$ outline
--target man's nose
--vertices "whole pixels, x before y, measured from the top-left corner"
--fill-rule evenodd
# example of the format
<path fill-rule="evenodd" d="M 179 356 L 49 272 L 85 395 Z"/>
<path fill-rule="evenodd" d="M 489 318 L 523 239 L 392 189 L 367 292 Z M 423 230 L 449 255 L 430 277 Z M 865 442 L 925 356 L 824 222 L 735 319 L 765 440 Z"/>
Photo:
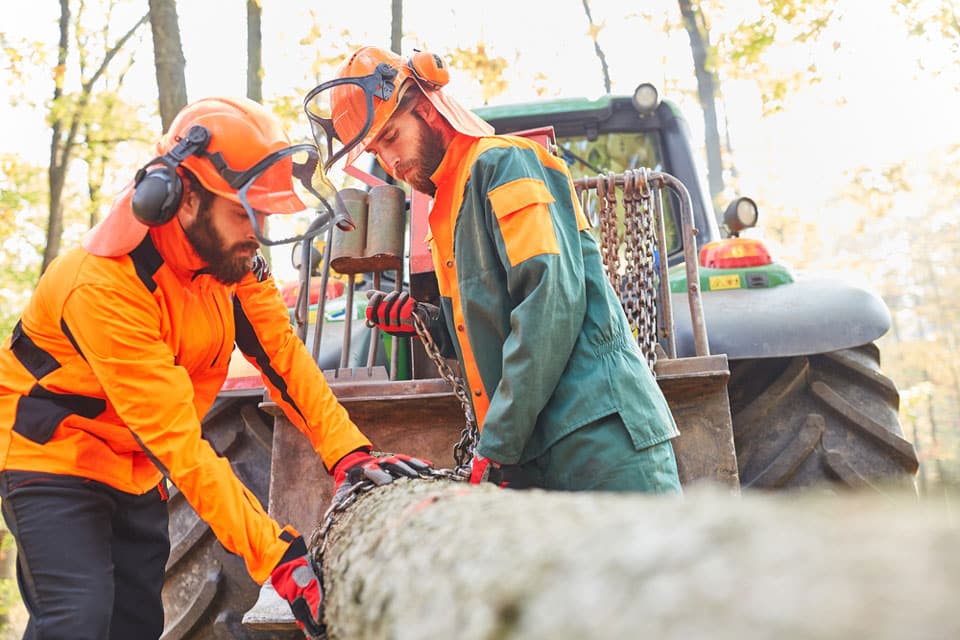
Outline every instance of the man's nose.
<path fill-rule="evenodd" d="M 399 159 L 395 154 L 388 152 L 381 152 L 378 156 L 381 165 L 392 177 L 396 178 L 398 174 L 396 174 L 399 163 Z"/>

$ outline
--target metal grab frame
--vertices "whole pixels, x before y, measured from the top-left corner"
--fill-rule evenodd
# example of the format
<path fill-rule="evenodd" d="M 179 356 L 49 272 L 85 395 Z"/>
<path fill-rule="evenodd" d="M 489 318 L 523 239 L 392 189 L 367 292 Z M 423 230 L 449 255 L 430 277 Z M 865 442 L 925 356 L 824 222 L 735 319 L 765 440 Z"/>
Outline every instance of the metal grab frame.
<path fill-rule="evenodd" d="M 600 199 L 616 199 L 616 187 L 623 189 L 623 202 L 628 203 L 635 199 L 652 201 L 656 240 L 660 258 L 658 262 L 660 315 L 664 320 L 658 330 L 667 358 L 676 358 L 676 351 L 666 249 L 666 239 L 661 190 L 665 188 L 671 189 L 678 197 L 680 202 L 681 236 L 687 280 L 687 294 L 691 317 L 695 351 L 697 356 L 709 356 L 710 351 L 704 317 L 699 280 L 699 259 L 696 242 L 697 230 L 694 226 L 691 198 L 687 189 L 679 179 L 667 173 L 641 168 L 618 174 L 609 173 L 605 176 L 579 178 L 573 182 L 577 194 L 582 200 L 586 191 L 595 190 Z M 620 247 L 611 247 L 614 252 Z M 625 203 L 625 210 L 631 209 Z"/>
<path fill-rule="evenodd" d="M 343 232 L 331 225 L 326 234 L 323 257 L 319 270 L 321 280 L 311 353 L 315 362 L 319 360 L 325 314 L 326 292 L 333 268 L 351 277 L 345 289 L 345 304 L 344 325 L 339 369 L 331 373 L 336 377 L 343 375 L 354 376 L 348 368 L 353 329 L 354 289 L 352 276 L 357 273 L 372 273 L 374 290 L 381 289 L 381 273 L 388 270 L 396 270 L 395 289 L 401 290 L 403 268 L 401 262 L 403 229 L 380 229 L 378 223 L 388 216 L 403 218 L 405 207 L 400 188 L 389 185 L 379 185 L 367 192 L 357 189 L 344 190 L 344 196 L 349 192 L 352 198 L 343 197 L 337 199 L 337 208 L 344 207 L 351 218 L 358 222 L 358 227 L 377 248 L 370 256 L 363 245 L 364 239 L 360 238 L 360 247 L 350 246 L 344 250 Z M 297 336 L 306 344 L 309 324 L 309 294 L 312 275 L 311 270 L 312 239 L 305 239 L 301 244 L 300 281 L 301 285 L 294 309 Z M 379 330 L 372 326 L 366 360 L 366 377 L 380 377 L 375 368 Z M 399 340 L 391 340 L 389 379 L 396 379 L 399 344 Z M 376 209 L 376 219 L 368 228 L 367 217 L 371 208 Z M 390 243 L 399 244 L 399 251 L 392 251 L 384 247 Z M 336 246 L 341 250 L 338 256 L 333 255 Z M 400 192 L 400 200 L 396 201 L 395 195 Z"/>

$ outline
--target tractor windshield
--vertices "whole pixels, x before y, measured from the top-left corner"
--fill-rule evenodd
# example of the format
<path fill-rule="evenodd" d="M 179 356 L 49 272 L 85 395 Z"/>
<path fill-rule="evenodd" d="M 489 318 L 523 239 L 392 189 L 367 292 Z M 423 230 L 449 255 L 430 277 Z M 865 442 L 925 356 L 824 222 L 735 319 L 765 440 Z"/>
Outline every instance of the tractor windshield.
<path fill-rule="evenodd" d="M 618 173 L 633 169 L 646 168 L 655 171 L 663 171 L 658 136 L 655 132 L 611 132 L 601 134 L 590 139 L 586 136 L 566 136 L 557 138 L 559 154 L 564 158 L 574 179 L 604 175 L 609 172 Z M 666 242 L 669 254 L 681 250 L 672 197 L 664 197 L 663 201 Z M 594 221 L 597 215 L 597 203 L 595 197 L 586 200 L 587 215 Z M 623 213 L 621 207 L 618 216 L 622 220 Z"/>

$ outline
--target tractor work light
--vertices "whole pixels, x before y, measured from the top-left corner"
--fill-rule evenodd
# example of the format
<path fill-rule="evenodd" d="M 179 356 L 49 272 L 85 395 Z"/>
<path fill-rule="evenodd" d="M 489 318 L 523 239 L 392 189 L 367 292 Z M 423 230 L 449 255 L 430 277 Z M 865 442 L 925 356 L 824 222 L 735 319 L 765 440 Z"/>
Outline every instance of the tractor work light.
<path fill-rule="evenodd" d="M 723 217 L 723 224 L 731 237 L 738 237 L 739 233 L 744 229 L 753 227 L 757 224 L 758 216 L 758 209 L 756 203 L 751 199 L 747 197 L 739 197 L 730 203 L 724 212 Z"/>
<path fill-rule="evenodd" d="M 771 256 L 762 242 L 756 239 L 735 237 L 716 241 L 705 244 L 700 250 L 700 263 L 703 267 L 719 269 L 732 269 L 767 265 L 772 263 Z"/>
<path fill-rule="evenodd" d="M 642 83 L 635 89 L 632 100 L 634 106 L 642 117 L 654 112 L 660 102 L 658 91 L 654 85 L 650 83 Z"/>

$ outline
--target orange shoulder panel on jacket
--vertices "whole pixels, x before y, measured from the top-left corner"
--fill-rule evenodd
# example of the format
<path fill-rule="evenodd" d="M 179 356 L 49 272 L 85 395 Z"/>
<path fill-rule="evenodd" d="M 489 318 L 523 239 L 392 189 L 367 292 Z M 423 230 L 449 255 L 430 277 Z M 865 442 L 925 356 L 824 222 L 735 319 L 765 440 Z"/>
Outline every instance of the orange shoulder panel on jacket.
<path fill-rule="evenodd" d="M 490 191 L 488 196 L 499 224 L 509 259 L 513 266 L 535 256 L 546 254 L 559 254 L 559 248 L 548 205 L 554 202 L 554 197 L 541 180 L 534 178 L 522 178 L 504 184 Z"/>

